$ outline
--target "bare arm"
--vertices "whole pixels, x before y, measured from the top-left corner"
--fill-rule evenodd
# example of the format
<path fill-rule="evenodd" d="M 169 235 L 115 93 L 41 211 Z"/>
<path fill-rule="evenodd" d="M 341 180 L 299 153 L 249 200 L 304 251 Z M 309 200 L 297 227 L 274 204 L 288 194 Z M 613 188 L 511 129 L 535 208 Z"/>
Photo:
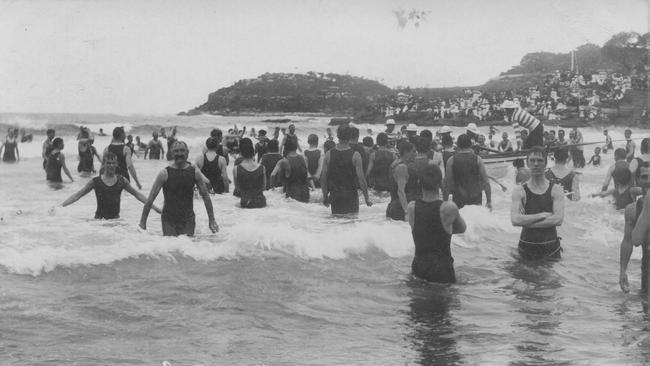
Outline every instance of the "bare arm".
<path fill-rule="evenodd" d="M 61 204 L 62 207 L 65 207 L 77 201 L 91 191 L 94 187 L 94 180 L 92 179 L 88 181 L 88 182 L 82 189 L 72 195 L 68 198 L 62 203 Z"/>
<path fill-rule="evenodd" d="M 323 164 L 324 158 L 325 153 L 321 153 L 320 157 L 319 158 L 318 167 L 314 175 L 314 177 L 320 179 L 320 178 L 322 171 Z"/>
<path fill-rule="evenodd" d="M 626 272 L 633 249 L 632 240 L 632 232 L 635 227 L 636 217 L 636 204 L 631 202 L 625 209 L 625 219 L 624 234 L 620 248 L 620 260 L 619 265 L 620 269 L 619 274 L 619 284 L 623 292 L 629 292 L 629 284 Z"/>
<path fill-rule="evenodd" d="M 203 175 L 201 173 L 199 169 L 195 168 L 195 182 L 198 188 L 199 193 L 203 200 L 209 220 L 209 228 L 213 233 L 218 232 L 219 228 L 215 220 L 213 206 L 209 195 L 208 190 L 203 179 Z"/>
<path fill-rule="evenodd" d="M 124 146 L 124 152 L 123 150 L 128 171 L 133 178 L 135 182 L 138 189 L 142 189 L 142 187 L 137 177 L 136 171 L 133 165 L 132 159 L 131 150 L 128 146 Z"/>
<path fill-rule="evenodd" d="M 643 200 L 643 208 L 637 220 L 632 232 L 631 239 L 633 246 L 639 246 L 648 241 L 648 234 L 650 227 L 650 209 L 647 207 L 650 207 L 650 195 L 646 195 L 646 196 Z"/>
<path fill-rule="evenodd" d="M 447 201 L 451 192 L 452 187 L 454 187 L 453 166 L 453 162 L 454 158 L 453 156 L 448 159 L 447 164 L 445 175 L 445 182 L 443 190 L 443 201 Z"/>
<path fill-rule="evenodd" d="M 531 225 L 535 223 L 540 222 L 550 215 L 549 213 L 526 214 L 524 208 L 524 204 L 525 192 L 523 186 L 518 186 L 513 189 L 511 207 L 511 221 L 513 226 L 529 227 Z"/>
<path fill-rule="evenodd" d="M 573 189 L 572 201 L 579 201 L 581 197 L 580 194 L 579 174 L 574 174 L 572 181 L 572 191 Z"/>
<path fill-rule="evenodd" d="M 445 231 L 451 234 L 458 234 L 466 232 L 466 224 L 464 220 L 460 214 L 459 210 L 456 204 L 452 202 L 443 202 L 440 209 L 441 215 L 441 222 Z"/>
<path fill-rule="evenodd" d="M 373 206 L 369 199 L 367 183 L 365 179 L 363 170 L 362 161 L 361 155 L 356 150 L 353 154 L 352 161 L 355 168 L 358 181 L 360 188 L 361 189 L 367 206 Z M 406 206 L 404 206 L 404 212 L 406 212 Z"/>
<path fill-rule="evenodd" d="M 372 171 L 374 167 L 374 162 L 376 153 L 374 152 L 370 154 L 369 159 L 369 160 L 365 175 L 366 179 L 368 179 L 370 178 L 370 174 Z"/>
<path fill-rule="evenodd" d="M 408 169 L 404 164 L 399 164 L 394 170 L 393 177 L 397 184 L 397 194 L 399 198 L 400 203 L 405 213 L 407 208 L 408 203 L 405 191 L 406 184 L 408 180 L 409 176 Z"/>
<path fill-rule="evenodd" d="M 479 166 L 479 172 L 482 186 L 486 196 L 486 206 L 491 209 L 492 208 L 491 201 L 491 187 L 488 178 L 486 170 L 482 160 L 480 157 L 477 157 L 477 161 Z"/>
<path fill-rule="evenodd" d="M 413 201 L 408 203 L 406 214 L 407 219 L 411 228 L 411 230 L 413 230 L 415 218 L 414 216 L 415 214 L 415 201 Z"/>
<path fill-rule="evenodd" d="M 146 222 L 154 201 L 159 193 L 163 185 L 166 181 L 168 177 L 166 169 L 163 169 L 157 176 L 153 184 L 149 195 L 144 205 L 141 217 L 140 223 L 140 227 L 146 230 Z"/>
<path fill-rule="evenodd" d="M 564 202 L 565 196 L 562 187 L 559 185 L 554 185 L 552 190 L 553 208 L 553 213 L 549 216 L 540 221 L 527 226 L 527 227 L 532 228 L 546 228 L 551 227 L 558 226 L 562 225 L 564 216 Z"/>
<path fill-rule="evenodd" d="M 71 182 L 74 182 L 74 180 L 71 175 L 71 174 L 66 165 L 65 161 L 65 157 L 63 153 L 60 153 L 59 157 L 60 163 L 61 161 L 62 168 L 66 175 L 67 175 Z"/>
<path fill-rule="evenodd" d="M 593 197 L 604 197 L 608 196 L 613 195 L 614 191 L 615 191 L 614 189 L 610 189 L 610 190 L 598 192 L 599 193 L 594 193 L 589 196 Z"/>
<path fill-rule="evenodd" d="M 327 181 L 328 167 L 330 156 L 330 152 L 326 152 L 323 162 L 323 165 L 320 178 L 321 188 L 323 196 L 323 203 L 326 207 L 329 206 L 329 198 L 328 194 L 329 194 Z"/>
<path fill-rule="evenodd" d="M 219 163 L 219 167 L 221 171 L 223 183 L 224 183 L 224 192 L 229 192 L 229 187 L 230 181 L 227 172 L 227 166 L 225 158 L 222 156 L 218 155 Z"/>
<path fill-rule="evenodd" d="M 612 175 L 614 170 L 615 164 L 612 164 L 609 168 L 601 189 L 601 191 L 607 191 L 609 185 L 612 178 Z"/>

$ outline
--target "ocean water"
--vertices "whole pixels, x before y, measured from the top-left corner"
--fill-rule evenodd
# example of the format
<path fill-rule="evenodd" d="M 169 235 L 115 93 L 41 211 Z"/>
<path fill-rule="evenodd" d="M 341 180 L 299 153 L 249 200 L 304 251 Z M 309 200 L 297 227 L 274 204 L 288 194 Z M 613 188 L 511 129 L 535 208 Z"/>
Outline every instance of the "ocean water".
<path fill-rule="evenodd" d="M 650 360 L 650 315 L 640 295 L 640 252 L 636 247 L 628 270 L 632 291 L 625 295 L 618 287 L 619 249 L 624 219 L 606 199 L 585 197 L 598 190 L 614 154 L 603 154 L 603 166 L 582 169 L 581 181 L 582 201 L 566 203 L 565 223 L 559 229 L 564 250 L 561 262 L 528 266 L 514 258 L 519 230 L 510 225 L 509 206 L 514 179 L 512 170 L 500 181 L 509 189 L 504 193 L 493 184 L 493 211 L 471 205 L 460 210 L 469 225 L 466 234 L 453 236 L 452 247 L 459 284 L 449 285 L 430 284 L 410 275 L 413 245 L 408 223 L 387 221 L 383 215 L 389 198 L 372 194 L 373 207 L 362 206 L 358 217 L 333 218 L 322 204 L 320 191 L 313 192 L 310 204 L 286 200 L 279 191 L 267 192 L 268 208 L 242 211 L 235 196 L 212 196 L 220 232 L 211 235 L 202 201 L 196 198 L 197 237 L 162 238 L 159 215 L 151 211 L 146 232 L 137 227 L 143 205 L 124 191 L 120 220 L 94 221 L 95 200 L 93 192 L 67 208 L 55 207 L 87 182 L 76 173 L 77 158 L 74 137 L 80 124 L 110 132 L 114 126 L 124 125 L 132 135 L 149 136 L 152 129 L 179 125 L 179 139 L 188 141 L 192 158 L 213 127 L 227 128 L 235 123 L 258 129 L 281 124 L 261 122 L 267 117 L 167 117 L 91 115 L 0 115 L 0 132 L 10 125 L 24 127 L 36 135 L 33 143 L 19 144 L 22 160 L 17 164 L 0 164 L 0 365 L 198 365 L 319 365 L 588 364 L 647 364 Z M 75 181 L 56 191 L 45 184 L 39 150 L 47 127 L 54 127 L 67 143 L 64 152 Z M 329 117 L 292 115 L 303 142 L 308 132 L 323 136 Z M 135 164 L 145 196 L 165 162 L 135 159 Z M 602 141 L 602 132 L 596 129 L 582 129 L 586 141 Z M 110 137 L 97 137 L 95 145 L 101 152 Z M 609 127 L 614 140 L 622 138 L 622 128 Z M 633 137 L 645 137 L 644 131 L 635 131 Z M 588 159 L 594 146 L 587 146 L 585 154 Z M 162 193 L 155 203 L 162 205 Z"/>

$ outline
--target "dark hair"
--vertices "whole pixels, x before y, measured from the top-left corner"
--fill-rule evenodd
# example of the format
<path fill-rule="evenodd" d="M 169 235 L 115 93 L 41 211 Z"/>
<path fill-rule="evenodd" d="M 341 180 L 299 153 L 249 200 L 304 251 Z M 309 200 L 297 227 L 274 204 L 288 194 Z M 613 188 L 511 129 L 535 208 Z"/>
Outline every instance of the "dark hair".
<path fill-rule="evenodd" d="M 50 128 L 51 129 L 47 129 L 46 133 L 47 135 L 51 134 L 53 135 L 55 134 L 55 130 Z"/>
<path fill-rule="evenodd" d="M 547 153 L 546 149 L 541 146 L 534 146 L 529 149 L 527 154 L 526 157 L 526 161 L 532 155 L 542 155 L 545 161 L 546 164 L 547 162 Z"/>
<path fill-rule="evenodd" d="M 287 138 L 284 145 L 284 151 L 288 152 L 297 150 L 297 146 L 298 147 L 296 139 L 292 138 Z"/>
<path fill-rule="evenodd" d="M 323 147 L 325 153 L 330 150 L 336 146 L 336 144 L 335 142 L 331 140 L 328 140 L 324 142 Z"/>
<path fill-rule="evenodd" d="M 113 138 L 117 140 L 123 140 L 125 137 L 125 132 L 123 127 L 115 127 L 112 134 Z"/>
<path fill-rule="evenodd" d="M 450 134 L 443 134 L 441 140 L 442 145 L 445 146 L 453 146 L 453 140 Z"/>
<path fill-rule="evenodd" d="M 219 129 L 213 129 L 210 134 L 210 136 L 216 138 L 221 139 L 223 135 L 222 131 Z"/>
<path fill-rule="evenodd" d="M 442 179 L 442 173 L 440 169 L 437 165 L 433 164 L 429 164 L 423 169 L 423 174 L 420 180 L 423 190 L 431 191 L 435 191 L 440 187 Z"/>
<path fill-rule="evenodd" d="M 351 140 L 351 133 L 350 128 L 346 125 L 341 124 L 337 129 L 337 138 L 341 141 L 347 141 Z"/>
<path fill-rule="evenodd" d="M 219 144 L 218 139 L 215 137 L 209 137 L 206 141 L 206 146 L 208 150 L 213 150 L 217 148 Z"/>
<path fill-rule="evenodd" d="M 279 150 L 279 141 L 275 139 L 273 139 L 269 141 L 267 146 L 269 152 L 278 152 Z"/>
<path fill-rule="evenodd" d="M 472 144 L 471 141 L 470 137 L 466 134 L 462 134 L 458 136 L 457 141 L 457 145 L 459 149 L 461 149 L 470 148 Z"/>
<path fill-rule="evenodd" d="M 307 140 L 309 145 L 316 145 L 317 147 L 319 139 L 317 134 L 310 134 Z"/>
<path fill-rule="evenodd" d="M 386 146 L 388 143 L 388 136 L 386 133 L 382 132 L 377 135 L 376 140 L 377 145 L 382 146 Z"/>
<path fill-rule="evenodd" d="M 115 153 L 108 151 L 103 157 L 103 162 L 105 162 L 109 160 L 117 160 L 117 156 Z"/>
<path fill-rule="evenodd" d="M 360 132 L 358 128 L 351 126 L 350 128 L 349 126 L 350 134 L 350 140 L 356 140 L 359 138 Z"/>
<path fill-rule="evenodd" d="M 564 163 L 568 160 L 569 156 L 568 149 L 563 147 L 554 151 L 554 155 L 553 156 L 555 161 L 560 163 Z"/>
<path fill-rule="evenodd" d="M 418 153 L 425 153 L 430 150 L 431 142 L 431 141 L 424 137 L 420 136 L 415 140 L 415 146 Z"/>
<path fill-rule="evenodd" d="M 518 169 L 521 168 L 525 167 L 525 163 L 524 159 L 518 158 L 520 159 L 517 159 L 513 160 L 513 166 Z"/>
<path fill-rule="evenodd" d="M 403 141 L 398 147 L 400 156 L 402 157 L 407 154 L 413 151 L 414 147 L 413 144 L 407 141 Z"/>
<path fill-rule="evenodd" d="M 59 137 L 55 138 L 54 138 L 52 142 L 52 146 L 55 148 L 62 149 L 64 144 L 63 143 L 63 139 Z"/>
<path fill-rule="evenodd" d="M 266 136 L 267 132 L 266 130 L 262 129 L 261 128 L 258 132 L 258 136 Z"/>
<path fill-rule="evenodd" d="M 371 136 L 367 136 L 363 138 L 363 145 L 367 147 L 371 148 L 374 146 L 374 142 L 372 137 Z"/>
<path fill-rule="evenodd" d="M 650 138 L 646 138 L 642 139 L 640 148 L 641 154 L 646 154 L 649 152 L 650 148 Z"/>
<path fill-rule="evenodd" d="M 615 160 L 622 160 L 626 159 L 627 154 L 625 149 L 623 148 L 617 148 L 614 152 L 614 153 Z"/>
<path fill-rule="evenodd" d="M 422 138 L 424 138 L 432 141 L 433 139 L 433 135 L 431 131 L 427 129 L 425 129 L 421 131 L 419 136 Z"/>
<path fill-rule="evenodd" d="M 632 134 L 632 131 L 630 129 L 626 129 L 624 132 L 624 134 L 628 134 L 626 133 Z"/>
<path fill-rule="evenodd" d="M 240 140 L 239 144 L 239 148 L 241 156 L 245 158 L 253 158 L 255 153 L 254 147 L 251 139 L 249 138 L 244 138 Z M 286 140 L 289 141 L 290 139 Z"/>

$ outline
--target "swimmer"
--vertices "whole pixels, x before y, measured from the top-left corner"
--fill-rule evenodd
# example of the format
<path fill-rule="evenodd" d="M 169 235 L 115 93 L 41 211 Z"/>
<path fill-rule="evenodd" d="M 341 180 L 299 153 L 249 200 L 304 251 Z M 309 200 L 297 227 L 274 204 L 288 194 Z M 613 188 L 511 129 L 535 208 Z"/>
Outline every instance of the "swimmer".
<path fill-rule="evenodd" d="M 284 184 L 284 191 L 287 198 L 292 198 L 301 202 L 309 202 L 309 188 L 314 189 L 313 181 L 309 178 L 306 158 L 302 155 L 298 155 L 296 151 L 297 147 L 293 139 L 288 139 L 285 144 L 285 157 L 279 161 L 271 175 L 272 182 L 275 181 L 275 177 L 279 174 L 282 176 Z"/>
<path fill-rule="evenodd" d="M 150 159 L 160 160 L 162 156 L 165 156 L 165 151 L 162 142 L 158 138 L 158 132 L 154 131 L 152 134 L 152 140 L 150 140 L 146 148 L 144 158 L 146 159 L 148 154 L 149 158 Z"/>
<path fill-rule="evenodd" d="M 213 193 L 220 194 L 229 192 L 229 183 L 230 181 L 227 172 L 227 164 L 225 158 L 217 153 L 218 141 L 215 137 L 211 137 L 206 140 L 207 151 L 196 159 L 196 165 L 207 179 L 206 183 L 210 192 Z"/>
<path fill-rule="evenodd" d="M 416 156 L 416 151 L 414 146 L 410 142 L 406 141 L 399 144 L 399 159 L 395 160 L 390 166 L 391 188 L 391 200 L 387 206 L 386 213 L 386 217 L 395 220 L 406 220 L 406 215 L 408 203 L 414 201 L 420 191 L 417 171 L 413 165 L 413 162 Z"/>
<path fill-rule="evenodd" d="M 625 209 L 627 205 L 634 202 L 637 195 L 643 194 L 641 187 L 632 187 L 632 174 L 629 169 L 623 166 L 619 166 L 614 169 L 613 176 L 615 187 L 608 191 L 591 194 L 591 197 L 605 197 L 610 195 L 614 197 L 614 205 L 617 210 Z"/>
<path fill-rule="evenodd" d="M 55 136 L 55 130 L 53 129 L 48 129 L 46 132 L 46 136 L 47 136 L 42 145 L 43 170 L 44 169 L 46 168 L 47 159 L 53 149 L 52 142 Z"/>
<path fill-rule="evenodd" d="M 587 163 L 587 165 L 592 164 L 593 164 L 594 167 L 599 167 L 601 162 L 601 155 L 600 157 L 601 148 L 599 147 L 595 147 L 594 150 L 594 154 Z"/>
<path fill-rule="evenodd" d="M 255 162 L 254 155 L 255 155 L 253 143 L 249 138 L 243 138 L 240 145 L 241 153 L 241 162 L 235 165 L 233 172 L 235 187 L 235 191 L 239 192 L 240 198 L 240 208 L 262 208 L 266 206 L 266 199 L 263 193 L 266 186 L 266 175 L 264 166 Z"/>
<path fill-rule="evenodd" d="M 370 186 L 376 191 L 381 192 L 387 192 L 391 190 L 391 165 L 397 158 L 395 153 L 388 147 L 389 141 L 387 133 L 381 132 L 376 137 L 378 148 L 370 154 L 368 167 L 366 171 L 366 176 Z"/>
<path fill-rule="evenodd" d="M 521 258 L 526 259 L 559 259 L 561 250 L 560 239 L 557 235 L 556 227 L 562 224 L 564 216 L 564 195 L 561 186 L 554 184 L 546 179 L 545 172 L 547 161 L 546 152 L 543 147 L 535 146 L 528 151 L 527 161 L 531 174 L 531 178 L 521 186 L 517 186 L 513 189 L 511 209 L 511 221 L 513 225 L 522 227 L 518 248 Z"/>
<path fill-rule="evenodd" d="M 62 151 L 64 147 L 64 141 L 60 138 L 55 138 L 52 142 L 52 150 L 47 159 L 46 168 L 46 178 L 48 182 L 57 183 L 62 183 L 61 170 L 63 170 L 72 183 L 74 181 L 66 165 L 65 161 L 65 157 Z"/>
<path fill-rule="evenodd" d="M 349 143 L 352 133 L 347 125 L 340 125 L 337 130 L 337 136 L 340 142 L 325 154 L 321 176 L 321 186 L 323 194 L 323 204 L 327 207 L 331 206 L 331 210 L 332 214 L 339 214 L 358 213 L 359 207 L 358 188 L 362 190 L 367 206 L 373 206 L 369 198 L 367 186 L 362 165 L 362 159 L 359 153 L 351 149 Z"/>
<path fill-rule="evenodd" d="M 580 201 L 580 188 L 578 174 L 573 170 L 572 170 L 565 166 L 569 158 L 569 154 L 567 148 L 561 148 L 554 151 L 554 166 L 546 171 L 546 178 L 553 183 L 562 186 L 565 193 L 568 193 L 567 198 L 573 201 Z"/>
<path fill-rule="evenodd" d="M 617 148 L 614 152 L 615 163 L 610 166 L 606 175 L 605 180 L 601 188 L 601 191 L 607 191 L 609 184 L 612 179 L 614 170 L 620 166 L 627 168 L 629 168 L 629 164 L 626 160 L 626 153 L 624 148 Z"/>
<path fill-rule="evenodd" d="M 408 204 L 407 211 L 408 221 L 410 225 L 415 246 L 415 254 L 412 264 L 412 273 L 418 277 L 429 281 L 443 283 L 455 283 L 456 279 L 450 245 L 452 234 L 464 233 L 466 229 L 466 223 L 460 214 L 457 206 L 452 202 L 441 200 L 439 193 L 442 177 L 441 171 L 437 165 L 429 164 L 424 169 L 421 181 L 421 196 Z"/>
<path fill-rule="evenodd" d="M 187 161 L 189 151 L 187 145 L 181 141 L 177 141 L 172 146 L 172 155 L 174 159 L 169 165 L 158 174 L 154 182 L 147 200 L 144 206 L 139 226 L 146 231 L 146 221 L 154 201 L 162 188 L 165 199 L 161 217 L 163 236 L 177 236 L 182 235 L 193 236 L 195 229 L 195 215 L 193 209 L 194 187 L 197 186 L 204 203 L 209 220 L 208 225 L 213 234 L 220 229 L 215 220 L 213 206 L 206 186 L 201 171 Z"/>
<path fill-rule="evenodd" d="M 95 192 L 97 207 L 95 214 L 95 219 L 115 219 L 119 218 L 121 197 L 122 190 L 126 190 L 140 201 L 146 204 L 146 197 L 131 186 L 130 183 L 121 176 L 116 174 L 118 163 L 117 157 L 114 153 L 108 152 L 104 157 L 103 161 L 104 171 L 101 175 L 92 179 L 79 191 L 72 195 L 61 204 L 63 208 L 77 201 L 92 190 L 96 191 Z M 161 214 L 161 210 L 154 205 L 152 209 Z"/>
<path fill-rule="evenodd" d="M 619 284 L 623 292 L 629 292 L 629 286 L 628 278 L 626 273 L 628 264 L 633 250 L 633 246 L 639 246 L 642 248 L 641 271 L 641 290 L 647 296 L 650 276 L 650 254 L 648 244 L 650 241 L 650 208 L 650 197 L 647 193 L 650 183 L 650 168 L 646 167 L 641 167 L 641 173 L 637 182 L 644 192 L 646 196 L 640 198 L 634 203 L 628 205 L 625 209 L 625 222 L 623 239 L 621 243 L 620 256 L 620 265 Z"/>
<path fill-rule="evenodd" d="M 130 175 L 132 176 L 138 189 L 143 189 L 138 179 L 135 168 L 132 161 L 131 149 L 125 145 L 124 141 L 126 137 L 126 135 L 123 127 L 116 127 L 113 131 L 113 138 L 110 144 L 104 149 L 103 156 L 108 152 L 114 153 L 118 159 L 118 168 L 116 174 L 120 175 L 130 182 Z"/>
<path fill-rule="evenodd" d="M 481 158 L 473 152 L 470 137 L 462 133 L 457 140 L 458 149 L 452 157 L 450 157 L 446 165 L 446 173 L 445 175 L 446 185 L 449 189 L 453 200 L 459 208 L 469 205 L 482 205 L 482 193 L 485 192 L 486 202 L 486 207 L 491 210 L 492 209 L 491 198 L 491 189 L 485 167 Z"/>
<path fill-rule="evenodd" d="M 309 176 L 313 183 L 315 188 L 320 188 L 320 176 L 322 169 L 324 155 L 318 147 L 319 140 L 318 135 L 314 134 L 310 134 L 308 137 L 308 141 L 309 147 L 304 151 L 304 155 L 307 161 L 307 167 Z"/>
<path fill-rule="evenodd" d="M 20 161 L 17 136 L 18 136 L 17 128 L 15 134 L 13 128 L 9 128 L 8 133 L 6 137 L 4 142 L 0 146 L 0 154 L 2 157 L 3 162 L 7 162 L 11 163 Z M 1 153 L 4 149 L 4 154 Z"/>

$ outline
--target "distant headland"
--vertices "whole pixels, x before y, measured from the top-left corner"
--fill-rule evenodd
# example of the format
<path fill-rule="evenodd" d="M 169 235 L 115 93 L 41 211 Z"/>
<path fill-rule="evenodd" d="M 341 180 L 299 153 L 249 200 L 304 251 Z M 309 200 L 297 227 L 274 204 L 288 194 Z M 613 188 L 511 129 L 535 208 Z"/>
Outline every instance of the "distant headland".
<path fill-rule="evenodd" d="M 302 114 L 313 113 L 333 116 L 332 124 L 354 121 L 369 123 L 382 123 L 389 117 L 400 123 L 415 123 L 421 125 L 466 125 L 469 121 L 484 125 L 503 123 L 503 118 L 499 106 L 503 100 L 513 100 L 548 123 L 562 125 L 618 124 L 645 126 L 648 122 L 647 108 L 650 97 L 648 89 L 648 54 L 645 47 L 650 43 L 650 33 L 642 35 L 623 31 L 615 35 L 601 47 L 593 44 L 585 44 L 568 53 L 537 52 L 526 54 L 519 64 L 478 86 L 434 88 L 391 88 L 377 81 L 355 76 L 332 73 L 310 72 L 305 74 L 285 73 L 266 73 L 252 79 L 245 79 L 209 94 L 207 102 L 180 115 L 214 114 L 223 115 L 273 114 Z"/>

